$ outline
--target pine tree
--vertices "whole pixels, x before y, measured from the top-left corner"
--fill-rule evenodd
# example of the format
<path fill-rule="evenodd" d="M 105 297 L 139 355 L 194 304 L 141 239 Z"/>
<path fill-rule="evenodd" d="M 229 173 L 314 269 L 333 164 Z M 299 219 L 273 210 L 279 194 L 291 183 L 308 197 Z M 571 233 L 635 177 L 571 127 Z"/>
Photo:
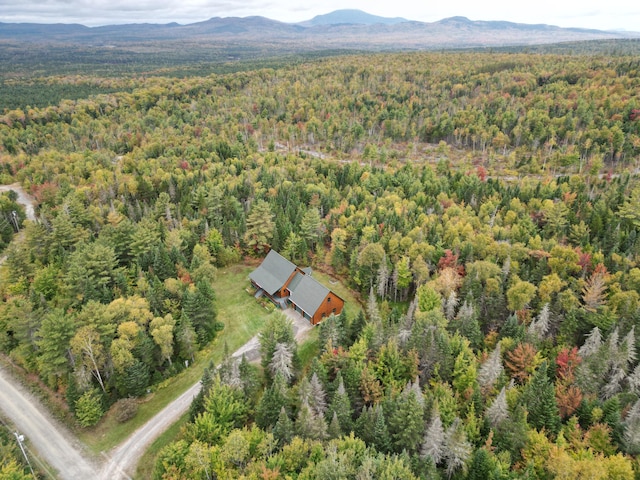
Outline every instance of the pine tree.
<path fill-rule="evenodd" d="M 544 428 L 547 431 L 553 434 L 557 434 L 560 428 L 560 416 L 555 397 L 555 390 L 553 385 L 547 375 L 547 364 L 545 360 L 535 373 L 529 383 L 525 388 L 522 397 L 523 403 L 528 412 L 527 420 L 530 425 L 540 430 Z"/>
<path fill-rule="evenodd" d="M 438 464 L 444 458 L 445 448 L 445 442 L 444 431 L 441 419 L 439 413 L 436 408 L 433 414 L 431 421 L 424 435 L 421 447 L 420 454 L 423 459 L 431 458 L 434 464 Z"/>
<path fill-rule="evenodd" d="M 343 433 L 337 416 L 334 411 L 328 428 L 328 437 L 331 439 L 335 439 L 341 437 Z"/>
<path fill-rule="evenodd" d="M 508 407 L 506 399 L 506 390 L 504 386 L 498 395 L 494 400 L 491 405 L 486 412 L 486 417 L 492 427 L 496 428 L 498 425 L 509 417 Z"/>
<path fill-rule="evenodd" d="M 496 347 L 486 360 L 481 366 L 478 372 L 478 382 L 482 388 L 492 388 L 504 370 L 502 363 L 501 352 L 501 345 L 499 342 Z"/>
<path fill-rule="evenodd" d="M 464 426 L 459 418 L 456 417 L 453 422 L 448 428 L 445 433 L 445 437 L 444 460 L 446 464 L 446 470 L 449 479 L 456 471 L 466 468 L 466 464 L 470 458 L 473 451 L 472 445 L 468 442 L 464 429 Z"/>
<path fill-rule="evenodd" d="M 293 423 L 289 417 L 284 406 L 282 406 L 276 422 L 273 428 L 272 432 L 274 437 L 278 442 L 280 446 L 282 446 L 289 443 L 293 437 L 294 432 L 294 428 Z"/>
<path fill-rule="evenodd" d="M 274 377 L 279 374 L 286 380 L 289 381 L 294 376 L 292 360 L 293 356 L 288 344 L 284 343 L 277 343 L 270 363 L 269 364 L 269 369 Z"/>
<path fill-rule="evenodd" d="M 378 404 L 375 408 L 375 422 L 373 430 L 373 444 L 379 452 L 388 453 L 391 448 L 391 441 L 384 414 L 382 407 Z"/>
<path fill-rule="evenodd" d="M 287 406 L 288 402 L 287 393 L 287 381 L 280 375 L 276 375 L 273 382 L 265 391 L 256 408 L 256 423 L 260 428 L 265 429 L 275 424 L 282 408 Z"/>
<path fill-rule="evenodd" d="M 313 408 L 314 414 L 320 417 L 324 417 L 327 407 L 326 398 L 326 394 L 322 385 L 316 373 L 313 373 L 310 383 L 310 406 Z"/>
<path fill-rule="evenodd" d="M 246 228 L 245 241 L 249 250 L 258 255 L 268 252 L 269 247 L 269 243 L 273 237 L 274 227 L 273 216 L 270 205 L 266 202 L 262 200 L 258 200 L 253 206 L 246 220 Z"/>

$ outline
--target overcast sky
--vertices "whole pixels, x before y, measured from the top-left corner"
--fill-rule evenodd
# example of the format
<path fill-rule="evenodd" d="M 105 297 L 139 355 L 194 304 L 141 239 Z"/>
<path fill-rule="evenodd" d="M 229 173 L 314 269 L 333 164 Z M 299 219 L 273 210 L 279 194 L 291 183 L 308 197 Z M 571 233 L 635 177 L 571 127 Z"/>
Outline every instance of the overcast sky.
<path fill-rule="evenodd" d="M 430 22 L 453 16 L 465 16 L 473 20 L 505 20 L 524 23 L 543 23 L 565 27 L 578 27 L 608 30 L 621 29 L 640 31 L 640 0 L 531 0 L 522 2 L 511 0 L 448 0 L 433 2 L 417 0 L 309 0 L 302 2 L 291 0 L 0 0 L 0 22 L 79 23 L 89 26 L 128 23 L 168 23 L 174 21 L 183 24 L 206 20 L 212 17 L 241 17 L 257 15 L 285 22 L 298 22 L 310 19 L 314 16 L 345 8 L 360 9 L 372 14 L 390 17 L 400 16 L 412 20 Z"/>

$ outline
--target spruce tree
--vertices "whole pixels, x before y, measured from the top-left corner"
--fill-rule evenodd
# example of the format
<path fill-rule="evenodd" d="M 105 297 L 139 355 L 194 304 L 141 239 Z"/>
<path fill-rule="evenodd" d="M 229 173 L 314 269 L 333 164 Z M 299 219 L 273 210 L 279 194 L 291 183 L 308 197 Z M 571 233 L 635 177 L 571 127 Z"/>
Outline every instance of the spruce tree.
<path fill-rule="evenodd" d="M 331 439 L 335 439 L 340 437 L 343 433 L 337 416 L 335 412 L 333 412 L 332 418 L 329 424 L 328 431 L 328 437 Z"/>
<path fill-rule="evenodd" d="M 288 402 L 287 393 L 287 384 L 284 378 L 277 374 L 272 384 L 266 389 L 257 406 L 256 411 L 256 416 L 255 420 L 257 425 L 261 428 L 266 430 L 277 422 L 281 409 L 287 406 Z"/>
<path fill-rule="evenodd" d="M 547 364 L 545 360 L 535 373 L 523 393 L 522 399 L 524 405 L 528 412 L 527 420 L 531 426 L 540 430 L 544 428 L 547 431 L 557 435 L 560 428 L 560 416 L 555 397 L 555 390 L 553 384 L 549 379 L 547 375 Z"/>
<path fill-rule="evenodd" d="M 373 444 L 379 452 L 388 453 L 391 448 L 391 440 L 385 419 L 383 410 L 379 403 L 375 409 L 375 422 L 373 432 Z"/>
<path fill-rule="evenodd" d="M 326 398 L 326 394 L 322 385 L 316 373 L 314 373 L 311 378 L 310 385 L 310 405 L 313 409 L 315 414 L 320 417 L 324 417 L 327 407 Z"/>
<path fill-rule="evenodd" d="M 278 442 L 280 446 L 282 446 L 289 443 L 293 437 L 294 432 L 294 428 L 293 423 L 289 417 L 284 406 L 282 406 L 276 422 L 273 428 L 272 432 L 274 437 Z"/>
<path fill-rule="evenodd" d="M 431 421 L 425 433 L 421 447 L 420 456 L 424 459 L 430 458 L 434 464 L 438 464 L 444 456 L 444 431 L 440 415 L 436 408 L 433 414 Z"/>
<path fill-rule="evenodd" d="M 349 433 L 353 427 L 352 418 L 353 412 L 348 394 L 347 394 L 341 374 L 338 372 L 338 387 L 333 397 L 328 411 L 330 416 L 337 416 L 341 428 L 344 433 Z"/>
<path fill-rule="evenodd" d="M 461 469 L 465 469 L 467 463 L 471 456 L 473 449 L 471 445 L 468 441 L 464 430 L 464 426 L 460 419 L 456 417 L 453 422 L 448 428 L 445 433 L 445 439 L 444 460 L 446 464 L 446 470 L 449 479 L 457 471 Z"/>
<path fill-rule="evenodd" d="M 388 426 L 392 441 L 393 450 L 399 453 L 404 450 L 413 453 L 419 448 L 424 431 L 424 411 L 412 388 L 409 392 L 401 395 L 395 400 L 395 408 L 392 409 L 388 420 Z"/>

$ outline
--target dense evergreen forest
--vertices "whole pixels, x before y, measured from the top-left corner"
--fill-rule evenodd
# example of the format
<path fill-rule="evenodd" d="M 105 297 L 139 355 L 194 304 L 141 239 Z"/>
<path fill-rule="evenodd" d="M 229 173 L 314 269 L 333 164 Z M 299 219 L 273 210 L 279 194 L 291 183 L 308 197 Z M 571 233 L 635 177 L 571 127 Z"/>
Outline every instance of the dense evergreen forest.
<path fill-rule="evenodd" d="M 97 423 L 108 406 L 145 394 L 147 388 L 175 375 L 222 327 L 212 286 L 218 269 L 275 248 L 293 261 L 332 271 L 366 300 L 361 315 L 332 317 L 319 325 L 319 357 L 303 365 L 289 324 L 272 320 L 261 334 L 261 368 L 226 361 L 218 369 L 208 368 L 188 426 L 158 457 L 154 478 L 245 478 L 250 479 L 579 478 L 636 479 L 640 477 L 640 369 L 636 348 L 640 327 L 640 186 L 636 173 L 640 151 L 640 62 L 636 56 L 499 53 L 404 53 L 334 57 L 282 67 L 196 77 L 135 77 L 101 81 L 113 91 L 51 105 L 6 109 L 0 117 L 0 183 L 19 182 L 38 202 L 39 223 L 24 222 L 23 239 L 6 247 L 0 306 L 0 350 L 63 396 L 83 427 Z"/>

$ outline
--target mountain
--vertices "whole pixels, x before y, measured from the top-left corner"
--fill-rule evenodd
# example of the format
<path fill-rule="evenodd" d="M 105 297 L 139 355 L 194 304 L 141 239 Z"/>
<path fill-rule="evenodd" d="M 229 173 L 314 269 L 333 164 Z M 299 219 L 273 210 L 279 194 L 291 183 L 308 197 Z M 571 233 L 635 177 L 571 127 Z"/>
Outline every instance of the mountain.
<path fill-rule="evenodd" d="M 299 25 L 313 27 L 313 26 L 351 24 L 352 25 L 394 24 L 408 22 L 408 20 L 400 17 L 391 18 L 378 16 L 369 14 L 360 10 L 350 9 L 345 9 L 341 10 L 337 10 L 327 14 L 315 16 L 313 19 L 299 23 Z"/>
<path fill-rule="evenodd" d="M 350 49 L 376 51 L 391 50 L 419 50 L 453 48 L 515 46 L 577 41 L 640 37 L 640 33 L 628 32 L 611 32 L 588 29 L 564 28 L 547 25 L 536 25 L 499 21 L 474 21 L 464 17 L 453 17 L 430 23 L 374 16 L 359 10 L 338 10 L 298 24 L 285 23 L 258 16 L 214 18 L 201 22 L 184 25 L 176 24 L 145 24 L 111 25 L 92 28 L 76 24 L 16 24 L 0 23 L 0 42 L 19 46 L 29 43 L 87 46 L 94 48 L 105 47 L 141 51 L 145 48 L 155 51 L 184 51 L 185 44 L 202 48 L 213 46 L 220 51 L 231 45 L 237 50 L 244 46 L 259 51 L 301 52 L 328 49 Z"/>

